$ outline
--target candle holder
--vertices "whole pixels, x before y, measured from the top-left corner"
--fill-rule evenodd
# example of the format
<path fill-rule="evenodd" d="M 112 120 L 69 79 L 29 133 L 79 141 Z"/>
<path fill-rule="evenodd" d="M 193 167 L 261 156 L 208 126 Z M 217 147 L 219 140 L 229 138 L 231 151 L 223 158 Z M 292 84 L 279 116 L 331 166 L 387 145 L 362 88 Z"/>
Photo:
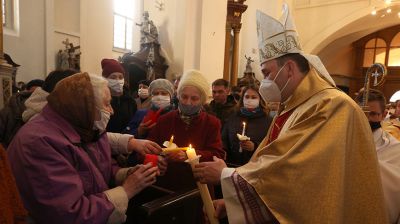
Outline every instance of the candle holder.
<path fill-rule="evenodd" d="M 206 212 L 206 214 L 210 223 L 211 224 L 219 224 L 219 220 L 215 217 L 215 211 L 214 207 L 208 188 L 206 184 L 203 184 L 197 181 L 196 180 L 196 184 L 199 190 L 203 204 L 205 208 Z M 188 163 L 189 163 L 193 169 L 196 164 L 199 164 L 199 162 L 201 155 L 197 155 L 197 156 L 191 159 L 188 159 L 184 161 Z"/>

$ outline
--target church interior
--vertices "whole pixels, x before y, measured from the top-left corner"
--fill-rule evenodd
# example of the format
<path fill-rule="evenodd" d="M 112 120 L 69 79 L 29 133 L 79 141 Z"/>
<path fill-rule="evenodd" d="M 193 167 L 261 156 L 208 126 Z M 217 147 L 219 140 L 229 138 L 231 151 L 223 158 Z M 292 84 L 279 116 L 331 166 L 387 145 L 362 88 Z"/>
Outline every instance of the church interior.
<path fill-rule="evenodd" d="M 125 192 L 123 194 L 127 201 L 121 204 L 121 191 L 117 193 L 118 187 L 108 189 L 107 177 L 101 177 L 106 166 L 96 162 L 96 158 L 101 162 L 107 159 L 97 156 L 94 160 L 89 150 L 81 142 L 72 144 L 70 147 L 82 147 L 86 153 L 83 157 L 87 160 L 82 162 L 100 170 L 88 174 L 79 171 L 79 177 L 85 179 L 87 174 L 97 176 L 91 183 L 97 191 L 93 195 L 103 193 L 92 212 L 97 212 L 96 215 L 90 213 L 92 204 L 87 213 L 71 218 L 73 214 L 64 214 L 66 218 L 59 223 L 265 223 L 252 220 L 246 216 L 247 222 L 233 221 L 235 208 L 227 207 L 227 217 L 218 220 L 214 217 L 216 205 L 211 202 L 211 197 L 222 197 L 226 185 L 214 182 L 201 182 L 194 169 L 204 161 L 217 163 L 220 160 L 224 160 L 225 142 L 236 144 L 240 157 L 248 146 L 252 151 L 245 162 L 236 164 L 226 160 L 228 167 L 239 167 L 243 173 L 234 171 L 228 175 L 246 187 L 250 186 L 248 191 L 254 195 L 262 195 L 249 203 L 249 208 L 243 210 L 252 211 L 255 209 L 250 206 L 258 206 L 264 210 L 259 213 L 264 217 L 273 217 L 266 223 L 296 223 L 293 220 L 303 220 L 300 214 L 297 219 L 285 219 L 285 209 L 270 207 L 264 205 L 270 203 L 258 188 L 258 183 L 248 181 L 253 175 L 246 176 L 254 168 L 249 165 L 249 170 L 242 171 L 240 167 L 262 156 L 260 145 L 274 147 L 274 141 L 280 142 L 280 131 L 286 128 L 291 135 L 291 125 L 297 122 L 290 113 L 296 114 L 297 107 L 290 112 L 283 107 L 273 113 L 269 111 L 264 114 L 261 101 L 264 99 L 262 93 L 251 87 L 245 87 L 246 83 L 257 83 L 258 85 L 266 79 L 261 65 L 264 59 L 259 56 L 264 53 L 258 48 L 263 41 L 259 39 L 260 24 L 257 22 L 259 11 L 277 20 L 282 15 L 282 5 L 288 4 L 302 50 L 304 53 L 318 56 L 339 90 L 355 100 L 363 87 L 368 92 L 370 88 L 381 91 L 388 102 L 384 110 L 388 109 L 389 99 L 394 113 L 397 101 L 400 100 L 400 0 L 1 0 L 3 29 L 0 29 L 0 110 L 6 107 L 11 98 L 21 90 L 19 88 L 32 80 L 44 80 L 56 71 L 65 71 L 73 68 L 74 71 L 87 72 L 80 77 L 80 82 L 85 79 L 91 80 L 96 75 L 108 80 L 115 72 L 107 71 L 108 66 L 121 72 L 123 87 L 136 101 L 134 108 L 126 108 L 130 112 L 129 126 L 124 122 L 123 130 L 110 130 L 107 124 L 113 114 L 118 114 L 114 108 L 101 109 L 99 116 L 93 115 L 89 137 L 101 143 L 102 136 L 107 135 L 111 145 L 105 149 L 118 149 L 118 156 L 112 155 L 120 167 L 124 164 L 124 179 L 134 172 L 126 164 L 147 161 L 155 167 L 144 165 L 137 169 L 151 169 L 163 166 L 162 160 L 170 159 L 165 178 L 157 179 L 157 184 L 151 185 L 150 180 L 142 184 L 149 186 L 131 194 L 126 190 L 127 182 L 124 183 Z M 247 108 L 244 102 L 245 93 L 253 93 L 258 99 L 256 108 L 242 113 L 249 115 L 253 119 L 262 119 L 251 124 L 247 116 L 243 123 L 243 116 L 235 120 L 235 125 L 230 126 L 219 116 L 209 118 L 209 114 L 198 125 L 203 129 L 178 129 L 175 123 L 169 126 L 155 126 L 161 130 L 158 132 L 151 130 L 146 121 L 157 123 L 159 118 L 167 117 L 163 122 L 174 121 L 173 112 L 180 113 L 179 124 L 189 126 L 193 118 L 188 108 L 188 114 L 182 115 L 184 110 L 176 91 L 183 91 L 184 87 L 173 86 L 184 76 L 182 83 L 189 82 L 183 74 L 193 75 L 192 85 L 204 92 L 206 97 L 199 96 L 197 100 L 204 104 L 199 106 L 196 116 L 215 109 L 213 102 L 217 102 L 215 86 L 239 87 L 238 92 L 243 95 L 233 100 L 240 108 L 238 113 Z M 35 211 L 35 206 L 28 208 L 26 196 L 30 189 L 24 189 L 23 180 L 15 174 L 21 171 L 17 162 L 20 155 L 15 151 L 24 145 L 22 136 L 7 143 L 14 151 L 4 147 L 4 155 L 0 154 L 0 161 L 3 162 L 2 156 L 7 156 L 18 185 L 19 194 L 16 187 L 11 187 L 11 193 L 18 195 L 22 192 L 22 202 L 14 207 L 7 217 L 11 220 L 20 215 L 30 218 L 40 218 L 40 212 Z M 351 138 L 359 139 L 372 133 L 367 121 L 374 114 L 382 117 L 382 120 L 374 123 L 379 123 L 377 129 L 386 129 L 379 122 L 383 121 L 383 113 L 367 111 L 367 118 L 357 119 L 364 113 L 361 111 L 349 113 L 349 121 L 360 126 L 347 128 L 349 138 L 342 141 L 354 145 L 365 145 L 373 149 L 373 141 L 360 141 L 362 144 L 351 142 Z M 43 98 L 46 104 L 23 125 L 32 125 L 40 121 L 34 117 L 55 111 L 48 111 L 52 107 L 51 99 L 66 100 L 68 96 L 75 96 L 73 91 L 65 90 L 65 95 L 55 90 L 64 86 L 56 84 Z M 152 95 L 153 83 L 160 79 L 168 79 L 168 83 L 161 81 L 153 85 L 162 90 L 155 107 L 150 96 L 146 112 L 137 123 L 134 119 L 145 100 L 140 99 L 143 84 L 150 90 L 146 90 L 147 97 Z M 208 142 L 208 139 L 215 137 L 218 144 L 213 154 L 189 155 L 192 149 Z M 397 107 L 399 117 L 394 118 L 397 123 L 393 123 L 398 134 L 395 147 L 400 152 L 400 104 Z M 400 224 L 399 202 L 395 209 L 389 211 L 392 223 Z M 383 193 L 372 190 L 371 198 L 377 198 L 377 203 L 360 203 L 353 204 L 373 204 L 378 207 L 381 199 L 383 205 Z M 174 144 L 171 152 L 183 151 L 184 157 L 169 158 L 164 146 L 168 149 Z M 106 96 L 113 106 L 115 95 L 109 82 Z M 82 114 L 71 112 L 73 128 L 82 127 L 73 122 L 78 122 Z M 106 127 L 96 129 L 96 122 L 108 116 Z M 377 208 L 373 215 L 377 220 L 388 215 Z M 23 127 L 12 135 L 31 136 Z M 309 223 L 318 223 L 315 213 L 310 212 Z M 361 134 L 354 134 L 351 130 L 364 127 L 367 131 Z M 400 200 L 398 186 L 392 188 L 396 198 L 392 200 Z M 302 143 L 290 145 L 282 142 L 281 146 L 293 147 L 294 152 Z M 290 96 L 281 101 L 279 97 L 280 106 L 297 97 Z M 376 151 L 373 150 L 372 163 L 375 170 L 377 162 Z M 253 130 L 263 130 L 250 138 L 245 135 Z M 399 183 L 398 164 L 392 177 Z M 365 165 L 358 162 L 350 165 L 355 167 L 354 172 Z M 283 122 L 274 138 L 273 137 L 276 123 Z M 346 220 L 337 218 L 346 214 L 329 217 L 334 224 L 337 220 Z M 325 134 L 327 146 L 332 142 L 323 129 L 321 135 Z M 39 194 L 50 201 L 55 203 L 46 192 Z M 47 213 L 46 217 L 37 223 L 46 223 L 47 217 L 58 219 Z M 306 159 L 292 160 L 290 165 L 304 162 Z M 339 107 L 340 102 L 333 102 L 326 107 Z M 283 120 L 276 121 L 281 113 L 288 115 Z M 179 135 L 188 137 L 192 142 L 182 141 Z M 355 220 L 351 214 L 348 223 L 368 223 L 368 222 L 351 222 Z M 277 146 L 277 152 L 271 158 L 285 151 Z M 351 172 L 335 179 L 350 178 Z M 55 103 L 61 114 L 65 108 Z M 400 161 L 400 156 L 390 156 L 390 159 Z M 374 178 L 380 175 L 372 169 L 371 174 Z M 329 80 L 317 88 L 325 88 L 325 85 L 330 85 Z M 167 106 L 162 106 L 163 97 L 167 98 Z M 352 101 L 346 107 L 359 106 Z M 36 212 L 37 217 L 31 216 L 29 209 Z M 243 145 L 243 142 L 252 140 L 250 146 Z M 356 196 L 354 185 L 348 186 Z M 157 151 L 155 158 L 146 156 Z M 371 184 L 381 187 L 380 180 Z M 136 149 L 140 156 L 131 156 Z M 185 170 L 180 176 L 173 172 Z M 343 120 L 336 118 L 335 123 L 343 123 Z M 333 134 L 336 124 L 330 124 Z M 208 94 L 201 89 L 212 89 Z M 87 211 L 83 202 L 80 209 Z M 65 78 L 67 85 L 73 79 Z M 361 159 L 360 153 L 352 158 Z M 129 155 L 123 158 L 119 154 L 125 153 Z M 117 187 L 117 174 L 113 183 Z M 259 111 L 262 116 L 252 116 Z M 318 147 L 323 148 L 324 143 L 318 143 Z M 289 80 L 279 93 L 281 95 Z M 226 116 L 234 114 L 232 109 Z M 304 136 L 302 133 L 290 137 Z M 43 160 L 52 164 L 49 158 Z M 38 184 L 46 190 L 45 184 Z M 169 108 L 165 115 L 163 109 Z M 81 132 L 77 131 L 83 142 Z M 223 172 L 220 176 L 223 184 Z M 2 207 L 0 206 L 0 224 Z M 155 140 L 155 135 L 162 139 Z M 92 104 L 78 105 L 83 107 Z M 334 159 L 334 163 L 342 164 Z M 100 183 L 92 183 L 101 179 Z M 199 140 L 208 134 L 207 138 Z M 234 139 L 227 140 L 232 135 Z M 259 163 L 261 168 L 265 163 Z M 38 141 L 39 146 L 44 142 Z M 82 94 L 82 101 L 86 100 Z M 312 133 L 319 133 L 319 129 Z M 157 171 L 157 178 L 161 174 Z M 114 132 L 121 135 L 112 135 Z M 70 198 L 64 197 L 67 202 Z"/>
<path fill-rule="evenodd" d="M 122 1 L 117 4 L 128 4 L 131 8 L 128 13 L 132 24 L 131 35 L 123 37 L 131 46 L 128 50 L 115 47 L 114 40 L 118 35 L 114 29 L 114 1 L 109 0 L 100 2 L 91 0 L 83 1 L 42 0 L 33 2 L 10 0 L 4 0 L 6 13 L 3 39 L 4 51 L 19 65 L 15 81 L 27 82 L 37 78 L 42 79 L 57 66 L 56 56 L 58 51 L 65 49 L 65 39 L 75 46 L 80 46 L 80 70 L 98 74 L 101 70 L 100 62 L 102 58 L 117 58 L 130 51 L 137 52 L 140 47 L 140 26 L 134 25 L 142 22 L 142 12 L 147 11 L 158 30 L 160 46 L 168 67 L 164 75 L 171 80 L 185 70 L 194 68 L 202 71 L 210 82 L 223 76 L 227 72 L 224 63 L 225 58 L 233 53 L 233 45 L 226 57 L 225 52 L 227 35 L 226 29 L 228 10 L 226 1 L 202 1 L 156 0 L 144 1 L 140 0 Z M 396 1 L 370 0 L 349 1 L 345 0 L 290 0 L 286 2 L 290 5 L 292 14 L 295 19 L 303 50 L 307 53 L 318 55 L 337 84 L 351 95 L 358 91 L 363 85 L 366 69 L 375 62 L 383 63 L 387 67 L 388 73 L 387 82 L 380 88 L 388 99 L 400 87 L 397 76 L 399 61 L 397 50 L 399 43 L 398 26 L 400 5 Z M 253 58 L 252 68 L 258 81 L 263 78 L 258 65 L 259 64 L 255 17 L 257 10 L 279 17 L 283 0 L 262 1 L 258 0 L 248 0 L 243 3 L 246 7 L 245 11 L 240 15 L 237 41 L 237 78 L 242 78 L 246 67 L 246 56 Z M 233 43 L 234 30 L 230 34 Z"/>

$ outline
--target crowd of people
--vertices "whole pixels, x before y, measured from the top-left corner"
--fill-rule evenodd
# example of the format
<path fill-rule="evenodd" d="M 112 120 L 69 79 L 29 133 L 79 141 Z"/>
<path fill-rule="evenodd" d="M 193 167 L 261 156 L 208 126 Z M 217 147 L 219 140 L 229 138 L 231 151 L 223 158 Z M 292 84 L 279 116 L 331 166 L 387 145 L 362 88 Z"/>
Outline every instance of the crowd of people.
<path fill-rule="evenodd" d="M 363 92 L 354 100 L 338 89 L 318 57 L 305 54 L 301 49 L 287 6 L 280 22 L 258 11 L 257 16 L 261 69 L 264 76 L 260 86 L 253 84 L 238 87 L 234 98 L 229 81 L 217 79 L 211 85 L 199 70 L 186 70 L 174 83 L 166 79 L 140 80 L 135 97 L 129 94 L 129 85 L 125 82 L 126 72 L 118 61 L 106 58 L 101 61 L 102 75 L 98 75 L 70 70 L 59 70 L 51 72 L 44 81 L 16 94 L 0 113 L 0 161 L 2 182 L 0 186 L 0 223 L 125 223 L 130 199 L 152 184 L 178 191 L 195 187 L 197 181 L 207 184 L 213 198 L 217 217 L 233 223 L 400 223 L 400 143 L 399 108 L 387 119 L 386 99 L 380 91 L 370 89 L 368 103 L 369 113 L 365 114 L 359 105 L 362 101 Z M 184 150 L 163 153 L 164 142 L 173 141 L 179 147 L 194 146 L 201 162 L 193 168 L 185 162 L 188 158 Z M 286 46 L 277 52 L 271 47 L 287 41 Z M 147 156 L 153 156 L 157 160 L 146 164 Z"/>

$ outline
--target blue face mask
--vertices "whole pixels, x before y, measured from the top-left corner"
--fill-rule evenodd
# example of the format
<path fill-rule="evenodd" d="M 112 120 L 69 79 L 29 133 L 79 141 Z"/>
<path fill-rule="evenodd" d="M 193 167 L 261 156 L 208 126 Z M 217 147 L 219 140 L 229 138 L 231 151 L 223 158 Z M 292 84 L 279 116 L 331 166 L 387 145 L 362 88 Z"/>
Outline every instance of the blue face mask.
<path fill-rule="evenodd" d="M 202 107 L 202 105 L 201 104 L 197 105 L 187 105 L 180 103 L 178 104 L 178 108 L 181 114 L 185 116 L 190 116 L 197 115 L 200 111 Z"/>

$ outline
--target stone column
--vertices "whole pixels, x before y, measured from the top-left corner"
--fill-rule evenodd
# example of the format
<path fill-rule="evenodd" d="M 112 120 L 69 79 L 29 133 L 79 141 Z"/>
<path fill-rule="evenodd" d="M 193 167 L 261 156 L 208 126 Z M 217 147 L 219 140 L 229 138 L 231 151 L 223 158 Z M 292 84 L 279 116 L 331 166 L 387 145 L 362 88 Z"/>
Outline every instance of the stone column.
<path fill-rule="evenodd" d="M 227 80 L 228 82 L 230 79 L 230 67 L 229 69 L 230 63 L 230 56 L 231 38 L 231 32 L 232 28 L 230 24 L 227 22 L 226 28 L 225 41 L 224 61 L 223 79 Z"/>
<path fill-rule="evenodd" d="M 234 27 L 234 34 L 233 53 L 232 60 L 231 75 L 230 80 L 231 86 L 235 86 L 237 85 L 238 71 L 239 53 L 239 37 L 241 25 Z"/>

